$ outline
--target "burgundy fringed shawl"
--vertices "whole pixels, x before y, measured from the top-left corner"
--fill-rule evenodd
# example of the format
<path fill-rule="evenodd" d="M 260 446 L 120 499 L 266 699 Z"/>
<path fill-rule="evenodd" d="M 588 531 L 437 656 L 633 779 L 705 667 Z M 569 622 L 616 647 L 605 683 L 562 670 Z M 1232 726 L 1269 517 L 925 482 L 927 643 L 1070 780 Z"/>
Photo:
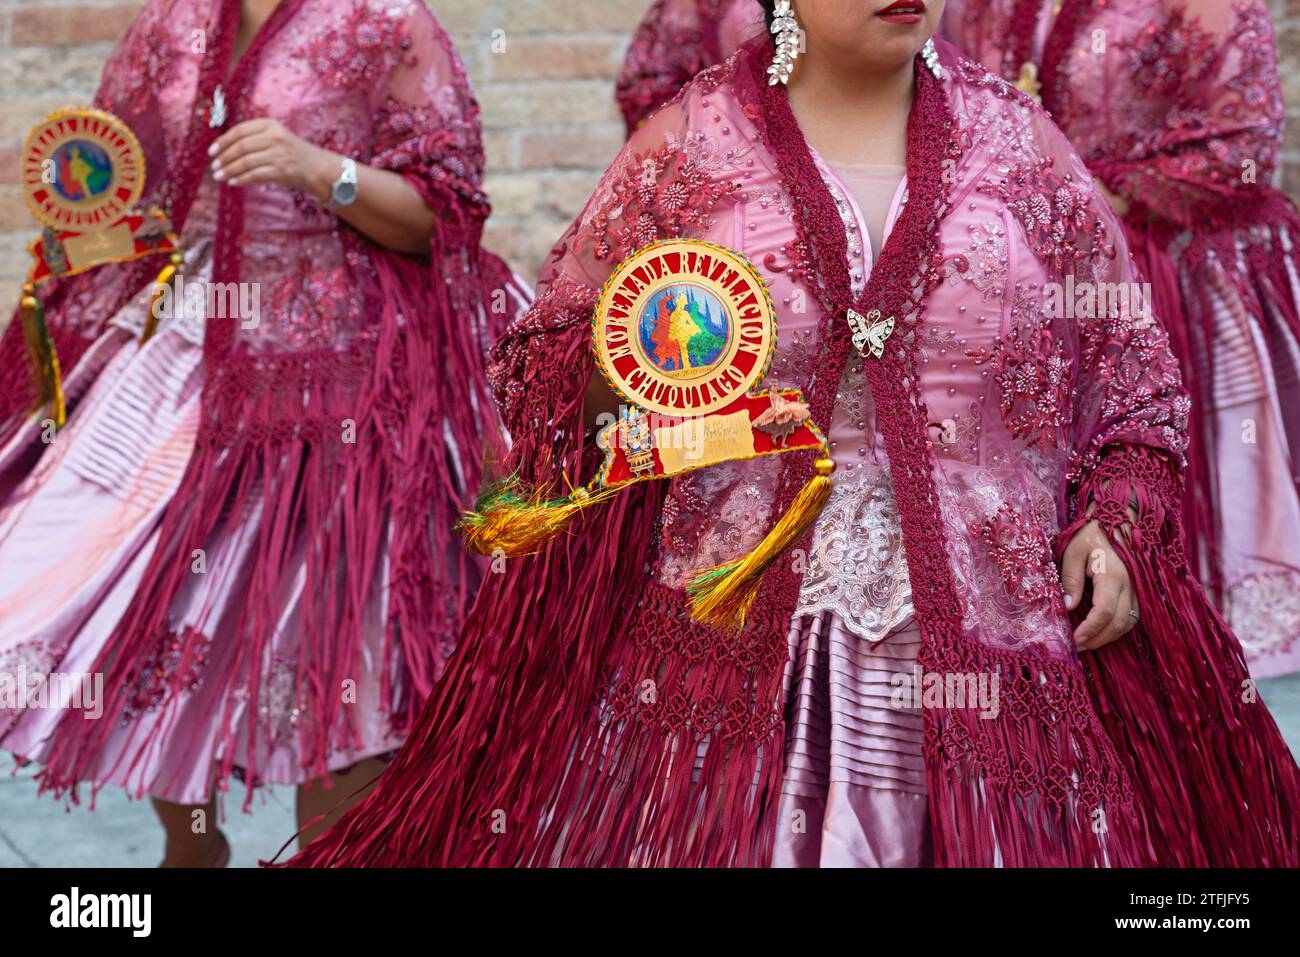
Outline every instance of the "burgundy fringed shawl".
<path fill-rule="evenodd" d="M 1270 10 L 1264 0 L 1089 0 L 951 0 L 943 21 L 947 37 L 965 52 L 1014 82 L 1024 62 L 1038 63 L 1043 103 L 1097 177 L 1132 204 L 1124 223 L 1131 252 L 1147 282 L 1194 401 L 1184 514 L 1190 562 L 1220 607 L 1232 606 L 1253 633 L 1244 635 L 1255 673 L 1267 675 L 1294 670 L 1300 661 L 1290 595 L 1300 577 L 1291 535 L 1276 533 L 1295 501 L 1276 503 L 1275 515 L 1230 518 L 1233 480 L 1223 462 L 1234 459 L 1241 470 L 1280 477 L 1260 484 L 1283 496 L 1282 483 L 1297 473 L 1295 438 L 1288 423 L 1256 422 L 1260 433 L 1285 432 L 1279 444 L 1291 449 L 1287 463 L 1260 463 L 1265 444 L 1249 449 L 1235 430 L 1226 434 L 1215 409 L 1242 404 L 1241 420 L 1256 416 L 1241 399 L 1260 387 L 1272 394 L 1285 420 L 1294 416 L 1295 353 L 1300 339 L 1300 305 L 1297 301 L 1299 212 L 1272 184 L 1280 156 L 1283 106 Z M 1233 540 L 1225 545 L 1225 520 L 1271 527 L 1227 529 Z M 1215 369 L 1227 366 L 1238 381 L 1218 383 Z"/>
<path fill-rule="evenodd" d="M 990 641 L 965 621 L 971 611 L 954 582 L 931 419 L 920 385 L 931 374 L 919 365 L 929 296 L 948 278 L 940 229 L 953 211 L 952 184 L 988 170 L 970 115 L 1013 129 L 1046 122 L 1002 83 L 964 64 L 974 83 L 935 80 L 918 60 L 916 99 L 909 126 L 908 199 L 860 298 L 901 319 L 881 361 L 867 361 L 869 385 L 897 493 L 926 672 L 998 674 L 1003 704 L 996 719 L 980 720 L 973 709 L 929 707 L 925 715 L 926 766 L 936 860 L 947 866 L 1293 863 L 1297 860 L 1296 768 L 1265 709 L 1228 693 L 1245 674 L 1233 642 L 1187 573 L 1172 503 L 1179 495 L 1176 375 L 1157 325 L 1120 317 L 1076 356 L 1081 377 L 1099 393 L 1078 405 L 1096 410 L 1077 446 L 1077 500 L 1114 532 L 1123 518 L 1112 505 L 1136 490 L 1144 522 L 1126 538 L 1115 534 L 1136 579 L 1146 616 L 1139 630 L 1086 662 L 1043 641 Z M 682 594 L 650 574 L 667 541 L 658 526 L 665 489 L 633 490 L 533 559 L 514 562 L 480 592 L 462 641 L 412 737 L 369 797 L 291 862 L 297 866 L 754 866 L 770 862 L 782 768 L 781 676 L 800 579 L 792 568 L 773 567 L 743 636 L 722 635 L 688 621 Z M 706 131 L 676 126 L 672 104 L 641 129 L 554 256 L 568 265 L 546 278 L 537 304 L 497 349 L 492 381 L 517 444 L 511 459 L 533 483 L 560 485 L 564 474 L 586 473 L 581 416 L 585 384 L 592 371 L 588 328 L 600 270 L 574 253 L 588 241 L 599 264 L 648 237 L 697 233 L 728 215 L 729 186 L 700 172 L 714 159 L 721 178 L 772 155 L 796 218 L 795 266 L 821 309 L 820 345 L 804 388 L 818 422 L 832 409 L 850 345 L 841 303 L 847 271 L 845 231 L 783 92 L 765 83 L 771 44 L 759 41 L 688 86 L 675 104 L 738 131 L 742 145 L 724 152 Z M 811 455 L 783 455 L 771 514 L 778 514 L 811 473 Z M 1151 368 L 1108 372 L 1137 343 Z M 1018 255 L 1044 255 L 1053 238 L 1045 227 L 1033 246 L 1018 236 Z M 655 182 L 680 144 L 687 148 L 671 186 Z M 1100 231 L 1115 224 L 1092 194 L 1089 208 Z M 1074 187 L 1058 179 L 1059 196 L 1073 203 Z M 1053 129 L 1049 148 L 1073 154 Z M 1072 234 L 1050 248 L 1074 250 Z M 959 61 L 943 46 L 946 70 Z"/>
<path fill-rule="evenodd" d="M 294 680 L 295 703 L 305 714 L 296 750 L 307 778 L 325 774 L 330 754 L 351 747 L 357 733 L 343 691 L 360 671 L 366 607 L 381 573 L 386 575 L 381 695 L 396 734 L 411 727 L 458 633 L 475 575 L 453 536 L 454 521 L 479 483 L 481 455 L 498 440 L 483 368 L 490 323 L 509 320 L 505 265 L 478 248 L 489 206 L 480 186 L 483 162 L 477 107 L 450 42 L 423 4 L 282 0 L 237 64 L 232 63 L 240 0 L 153 0 L 142 12 L 106 68 L 97 103 L 130 123 L 146 146 L 149 178 L 146 200 L 167 210 L 179 232 L 209 163 L 208 147 L 220 133 L 254 116 L 273 116 L 299 135 L 372 165 L 400 172 L 439 216 L 428 256 L 401 255 L 371 243 L 307 198 L 276 187 L 260 187 L 254 212 L 250 190 L 221 187 L 214 244 L 214 283 L 259 283 L 263 307 L 257 324 L 211 318 L 205 331 L 201 427 L 188 470 L 161 523 L 159 541 L 139 590 L 93 670 L 106 674 L 104 719 L 64 718 L 51 743 L 42 783 L 62 792 L 93 774 L 101 745 L 129 708 L 132 689 L 173 637 L 181 641 L 179 676 L 200 653 L 197 635 L 170 635 L 169 607 L 192 573 L 192 554 L 229 515 L 259 514 L 242 532 L 256 541 L 239 619 L 221 730 L 219 782 L 238 766 L 255 784 L 269 643 L 280 624 L 290 555 L 306 554 L 305 595 Z M 43 290 L 56 349 L 70 379 L 107 320 L 155 275 L 160 262 L 102 268 Z M 17 321 L 0 344 L 0 422 L 8 435 L 22 426 L 32 401 Z M 230 113 L 222 129 L 209 128 L 209 105 L 220 84 Z M 143 756 L 155 744 L 140 733 L 129 752 Z M 191 44 L 200 33 L 208 44 L 196 54 Z"/>

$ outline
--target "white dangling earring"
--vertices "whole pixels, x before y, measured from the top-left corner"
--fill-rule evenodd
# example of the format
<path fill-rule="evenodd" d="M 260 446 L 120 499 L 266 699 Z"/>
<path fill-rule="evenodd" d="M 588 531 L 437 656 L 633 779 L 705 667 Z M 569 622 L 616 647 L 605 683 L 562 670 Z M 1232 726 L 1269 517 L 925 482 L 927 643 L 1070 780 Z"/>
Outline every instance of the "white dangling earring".
<path fill-rule="evenodd" d="M 789 0 L 778 0 L 775 6 L 771 32 L 775 37 L 776 50 L 773 61 L 767 71 L 770 77 L 769 85 L 788 84 L 795 63 L 801 52 L 801 32 Z"/>
<path fill-rule="evenodd" d="M 938 79 L 942 80 L 944 77 L 944 72 L 939 62 L 939 55 L 932 37 L 925 44 L 922 49 L 921 54 L 923 61 L 932 74 Z"/>

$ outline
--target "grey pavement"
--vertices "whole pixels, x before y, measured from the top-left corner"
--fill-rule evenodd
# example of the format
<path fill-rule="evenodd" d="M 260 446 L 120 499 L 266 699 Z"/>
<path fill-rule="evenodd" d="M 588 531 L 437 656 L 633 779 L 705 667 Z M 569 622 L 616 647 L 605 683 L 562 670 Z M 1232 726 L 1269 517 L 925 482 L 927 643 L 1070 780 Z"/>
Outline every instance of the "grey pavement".
<path fill-rule="evenodd" d="M 132 800 L 120 789 L 106 788 L 99 793 L 92 811 L 84 794 L 81 805 L 66 807 L 65 802 L 47 795 L 39 796 L 34 767 L 29 767 L 12 774 L 0 774 L 0 867 L 156 867 L 163 855 L 162 832 L 148 800 Z M 255 792 L 250 813 L 241 812 L 245 796 L 243 785 L 232 780 L 230 793 L 225 796 L 224 819 L 220 824 L 232 847 L 231 867 L 256 867 L 258 860 L 271 857 L 297 832 L 294 810 L 295 789 L 287 787 L 262 788 Z"/>
<path fill-rule="evenodd" d="M 83 805 L 65 809 L 64 802 L 38 794 L 33 769 L 27 768 L 12 774 L 0 774 L 0 867 L 154 867 L 162 857 L 162 836 L 148 801 L 128 799 L 120 790 L 106 789 L 99 794 L 94 811 Z M 256 792 L 250 813 L 240 811 L 245 797 L 242 785 L 232 781 L 232 792 L 226 796 L 225 819 L 221 826 L 232 844 L 232 867 L 256 867 L 257 861 L 271 856 L 295 833 L 294 788 L 268 788 Z M 1300 674 L 1258 682 L 1262 696 L 1271 709 L 1294 754 L 1300 754 Z"/>

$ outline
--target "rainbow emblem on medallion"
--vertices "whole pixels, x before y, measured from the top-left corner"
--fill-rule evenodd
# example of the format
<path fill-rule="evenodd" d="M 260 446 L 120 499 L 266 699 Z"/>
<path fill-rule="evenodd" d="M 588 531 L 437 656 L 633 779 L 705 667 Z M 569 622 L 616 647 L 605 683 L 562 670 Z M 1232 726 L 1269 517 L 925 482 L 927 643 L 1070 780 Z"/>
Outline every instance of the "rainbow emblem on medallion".
<path fill-rule="evenodd" d="M 826 443 L 798 389 L 764 385 L 778 341 L 775 309 L 765 281 L 745 256 L 720 246 L 697 240 L 667 240 L 644 247 L 619 265 L 603 288 L 593 319 L 593 349 L 598 369 L 623 402 L 616 420 L 603 426 L 596 439 L 605 456 L 595 479 L 561 498 L 548 498 L 545 490 L 528 491 L 512 478 L 489 489 L 460 524 L 471 549 L 483 554 L 526 555 L 539 551 L 551 538 L 564 532 L 578 514 L 641 481 L 662 479 L 722 463 L 796 451 L 818 452 L 813 475 L 754 551 L 731 563 L 699 571 L 688 587 L 693 617 L 726 630 L 741 630 L 767 567 L 806 532 L 828 498 L 833 464 Z"/>
<path fill-rule="evenodd" d="M 768 286 L 747 259 L 730 249 L 695 240 L 671 240 L 644 247 L 618 267 L 604 288 L 594 318 L 593 343 L 599 369 L 625 403 L 618 422 L 604 428 L 599 439 L 607 457 L 598 480 L 605 487 L 640 478 L 671 476 L 694 468 L 788 450 L 826 446 L 797 389 L 761 389 L 777 344 L 777 324 Z"/>
<path fill-rule="evenodd" d="M 162 253 L 170 256 L 155 285 L 155 299 L 162 285 L 171 281 L 181 263 L 180 244 L 167 215 L 160 208 L 138 209 L 146 174 L 144 154 L 134 133 L 119 118 L 98 109 L 77 108 L 58 110 L 36 125 L 26 137 L 20 160 L 20 186 L 28 208 L 43 228 L 40 236 L 28 246 L 34 261 L 23 289 L 20 311 L 36 384 L 37 408 L 47 404 L 56 427 L 63 425 L 66 416 L 58 356 L 46 323 L 37 287 L 42 281 L 75 275 L 105 264 L 127 262 Z M 157 325 L 152 308 L 142 339 L 147 339 Z"/>
<path fill-rule="evenodd" d="M 21 154 L 20 183 L 27 207 L 44 228 L 42 237 L 30 246 L 36 262 L 30 278 L 35 281 L 81 272 L 105 263 L 127 261 L 151 254 L 170 252 L 178 246 L 166 217 L 158 210 L 141 211 L 136 208 L 145 187 L 145 156 L 133 132 L 119 119 L 104 111 L 80 108 L 56 111 L 29 131 Z"/>

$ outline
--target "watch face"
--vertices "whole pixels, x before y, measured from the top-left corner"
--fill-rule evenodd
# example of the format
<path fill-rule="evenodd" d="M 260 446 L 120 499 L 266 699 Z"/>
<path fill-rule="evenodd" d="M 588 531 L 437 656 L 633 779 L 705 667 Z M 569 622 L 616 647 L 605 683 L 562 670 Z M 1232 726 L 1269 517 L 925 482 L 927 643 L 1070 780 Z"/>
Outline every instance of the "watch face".
<path fill-rule="evenodd" d="M 351 203 L 355 200 L 357 193 L 357 184 L 348 182 L 336 182 L 332 188 L 332 200 L 337 205 L 347 205 Z"/>

